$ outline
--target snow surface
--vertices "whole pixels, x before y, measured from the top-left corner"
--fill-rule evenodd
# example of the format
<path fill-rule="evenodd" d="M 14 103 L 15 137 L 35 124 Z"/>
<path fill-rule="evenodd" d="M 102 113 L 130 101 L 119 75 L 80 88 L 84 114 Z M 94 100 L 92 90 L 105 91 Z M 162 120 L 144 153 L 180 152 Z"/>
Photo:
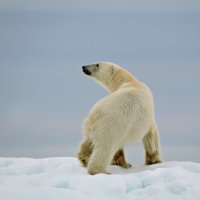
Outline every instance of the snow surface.
<path fill-rule="evenodd" d="M 72 157 L 65 158 L 48 158 L 42 159 L 20 158 L 0 158 L 0 199 L 3 200 L 106 200 L 144 200 L 149 199 L 158 200 L 200 200 L 200 163 L 184 162 L 170 162 L 149 166 L 134 167 L 128 170 L 115 166 L 110 166 L 107 170 L 113 174 L 111 175 L 107 175 L 101 174 L 93 176 L 88 175 L 86 169 L 82 167 L 77 159 Z"/>

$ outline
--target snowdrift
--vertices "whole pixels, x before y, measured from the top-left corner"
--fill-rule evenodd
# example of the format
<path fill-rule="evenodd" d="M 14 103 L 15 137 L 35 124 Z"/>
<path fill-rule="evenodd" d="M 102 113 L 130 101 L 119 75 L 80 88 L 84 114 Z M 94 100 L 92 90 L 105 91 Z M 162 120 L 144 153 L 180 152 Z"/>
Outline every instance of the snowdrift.
<path fill-rule="evenodd" d="M 184 162 L 171 162 L 148 166 L 133 167 L 133 168 L 127 170 L 116 166 L 110 166 L 107 170 L 113 174 L 111 175 L 105 175 L 101 174 L 93 176 L 88 175 L 86 169 L 84 169 L 76 158 L 69 157 L 67 158 L 49 158 L 41 159 L 19 158 L 0 158 L 0 199 L 5 200 L 88 200 L 143 200 L 149 199 L 156 200 L 163 200 L 167 199 L 172 200 L 200 200 L 200 163 Z"/>

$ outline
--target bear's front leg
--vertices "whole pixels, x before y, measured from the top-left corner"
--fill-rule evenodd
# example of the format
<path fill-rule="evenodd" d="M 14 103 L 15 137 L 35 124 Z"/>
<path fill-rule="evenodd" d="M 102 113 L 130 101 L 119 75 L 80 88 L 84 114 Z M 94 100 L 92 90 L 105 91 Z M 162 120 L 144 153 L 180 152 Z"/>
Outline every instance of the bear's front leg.
<path fill-rule="evenodd" d="M 118 150 L 113 159 L 112 164 L 113 165 L 117 165 L 122 167 L 126 169 L 132 167 L 132 165 L 127 162 L 126 162 L 124 153 L 123 149 L 119 149 L 121 150 Z"/>
<path fill-rule="evenodd" d="M 160 148 L 158 136 L 158 131 L 156 125 L 153 125 L 143 139 L 143 142 L 145 150 L 145 164 L 148 165 L 159 163 L 163 162 L 162 161 L 160 155 Z"/>

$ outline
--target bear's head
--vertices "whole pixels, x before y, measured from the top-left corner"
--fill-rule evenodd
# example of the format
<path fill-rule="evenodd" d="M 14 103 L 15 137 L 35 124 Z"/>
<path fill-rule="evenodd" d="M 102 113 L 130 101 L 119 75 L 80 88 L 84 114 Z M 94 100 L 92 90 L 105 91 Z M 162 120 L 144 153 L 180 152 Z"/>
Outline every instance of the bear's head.
<path fill-rule="evenodd" d="M 112 63 L 106 62 L 98 62 L 100 63 L 93 64 L 82 66 L 83 72 L 87 75 L 94 79 L 108 88 L 109 88 L 110 83 L 111 85 L 112 78 L 115 73 L 119 68 L 120 67 Z"/>

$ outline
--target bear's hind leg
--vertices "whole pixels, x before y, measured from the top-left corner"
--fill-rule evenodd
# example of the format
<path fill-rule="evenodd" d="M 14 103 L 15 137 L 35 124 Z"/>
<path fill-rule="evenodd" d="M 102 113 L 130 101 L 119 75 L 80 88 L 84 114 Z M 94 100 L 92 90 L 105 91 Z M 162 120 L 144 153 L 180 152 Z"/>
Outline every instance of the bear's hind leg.
<path fill-rule="evenodd" d="M 112 161 L 113 156 L 115 151 L 113 150 L 112 145 L 108 143 L 109 144 L 104 143 L 106 144 L 101 145 L 103 144 L 94 145 L 92 154 L 89 160 L 88 165 L 88 173 L 92 175 L 94 175 L 99 173 L 110 174 L 106 171 L 106 167 L 109 166 Z"/>
<path fill-rule="evenodd" d="M 132 167 L 132 165 L 126 162 L 124 153 L 123 149 L 119 149 L 121 150 L 118 150 L 113 159 L 112 164 L 113 165 L 117 165 L 122 167 L 126 169 Z"/>
<path fill-rule="evenodd" d="M 145 150 L 145 164 L 148 165 L 159 163 L 163 162 L 162 161 L 160 157 L 160 150 L 158 134 L 156 126 L 155 125 L 150 128 L 150 129 L 143 139 L 143 142 Z"/>
<path fill-rule="evenodd" d="M 87 138 L 85 138 L 82 142 L 80 146 L 80 148 L 78 154 L 78 158 L 81 162 L 84 167 L 87 167 L 88 162 L 92 152 L 92 147 L 93 149 L 91 141 Z"/>

